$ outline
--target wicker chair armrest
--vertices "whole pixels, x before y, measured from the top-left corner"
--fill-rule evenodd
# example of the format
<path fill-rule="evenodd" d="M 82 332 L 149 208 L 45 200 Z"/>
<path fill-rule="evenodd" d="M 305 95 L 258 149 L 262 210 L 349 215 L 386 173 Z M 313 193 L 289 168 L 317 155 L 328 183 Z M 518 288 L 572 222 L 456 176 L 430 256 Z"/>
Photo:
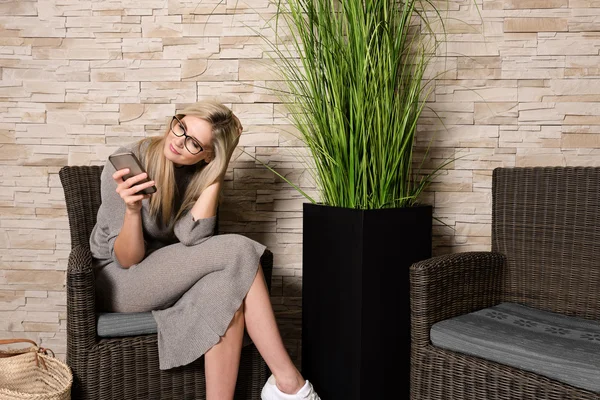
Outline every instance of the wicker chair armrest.
<path fill-rule="evenodd" d="M 411 337 L 413 345 L 420 346 L 428 345 L 431 326 L 436 322 L 484 308 L 497 304 L 500 297 L 501 287 L 501 276 L 506 259 L 504 255 L 494 252 L 464 252 L 435 257 L 415 263 L 410 268 Z"/>
<path fill-rule="evenodd" d="M 88 272 L 92 271 L 92 257 L 91 250 L 87 247 L 79 245 L 73 247 L 69 255 L 67 270 L 68 274 L 75 274 L 73 275 L 85 274 Z"/>
<path fill-rule="evenodd" d="M 89 248 L 82 246 L 75 246 L 71 251 L 68 259 L 67 278 L 67 306 L 68 310 L 67 315 L 67 355 L 68 357 L 74 353 L 90 348 L 96 343 L 96 316 L 95 297 L 94 274 L 92 267 L 92 256 Z"/>

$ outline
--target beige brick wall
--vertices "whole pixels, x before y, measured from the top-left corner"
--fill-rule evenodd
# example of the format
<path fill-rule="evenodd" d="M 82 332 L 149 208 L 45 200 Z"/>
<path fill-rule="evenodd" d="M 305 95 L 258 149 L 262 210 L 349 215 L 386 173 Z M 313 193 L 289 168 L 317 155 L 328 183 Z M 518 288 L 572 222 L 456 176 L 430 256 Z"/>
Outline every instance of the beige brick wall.
<path fill-rule="evenodd" d="M 65 356 L 65 271 L 70 242 L 62 189 L 56 172 L 64 165 L 101 164 L 118 145 L 161 132 L 166 118 L 188 103 L 213 96 L 234 108 L 246 127 L 240 145 L 309 190 L 312 185 L 301 161 L 304 149 L 291 133 L 283 105 L 270 89 L 279 85 L 270 69 L 266 47 L 256 33 L 272 34 L 266 24 L 276 8 L 267 0 L 193 1 L 182 0 L 122 1 L 6 1 L 0 2 L 0 337 L 28 337 Z M 434 61 L 432 72 L 446 72 L 436 80 L 430 104 L 419 125 L 418 143 L 423 146 L 433 139 L 432 163 L 456 154 L 465 156 L 450 165 L 427 192 L 425 200 L 435 205 L 435 215 L 448 226 L 436 222 L 434 242 L 435 254 L 471 250 L 487 250 L 490 246 L 491 169 L 500 166 L 562 165 L 600 165 L 600 57 L 600 2 L 596 0 L 477 0 L 478 8 L 468 0 L 437 2 L 448 6 L 447 41 Z M 246 234 L 268 245 L 275 255 L 273 301 L 285 341 L 296 363 L 300 353 L 301 213 L 303 200 L 296 192 L 239 150 L 227 176 L 227 202 L 223 208 L 222 231 Z"/>

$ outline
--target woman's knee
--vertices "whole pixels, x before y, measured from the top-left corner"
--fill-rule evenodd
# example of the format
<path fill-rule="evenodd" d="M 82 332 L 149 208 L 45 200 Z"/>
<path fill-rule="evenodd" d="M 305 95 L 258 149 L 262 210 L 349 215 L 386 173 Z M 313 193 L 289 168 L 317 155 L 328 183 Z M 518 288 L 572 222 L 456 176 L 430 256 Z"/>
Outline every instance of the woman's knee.
<path fill-rule="evenodd" d="M 242 235 L 232 234 L 230 238 L 227 242 L 227 252 L 229 256 L 231 263 L 240 265 L 241 264 L 246 264 L 242 261 L 245 261 L 249 259 L 253 259 L 256 254 L 256 249 L 254 245 L 252 240 Z M 257 267 L 253 264 L 253 268 Z"/>
<path fill-rule="evenodd" d="M 230 234 L 228 240 L 231 247 L 234 247 L 244 252 L 254 251 L 253 240 L 245 236 L 238 234 Z"/>

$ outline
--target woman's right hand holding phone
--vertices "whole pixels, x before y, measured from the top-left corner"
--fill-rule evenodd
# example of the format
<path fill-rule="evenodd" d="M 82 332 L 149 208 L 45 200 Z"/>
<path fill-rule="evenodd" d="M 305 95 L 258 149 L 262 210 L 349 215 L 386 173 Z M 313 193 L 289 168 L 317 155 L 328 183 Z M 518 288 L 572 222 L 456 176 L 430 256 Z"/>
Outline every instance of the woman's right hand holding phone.
<path fill-rule="evenodd" d="M 154 185 L 154 181 L 143 182 L 147 177 L 146 173 L 139 174 L 124 180 L 123 177 L 131 171 L 127 168 L 116 171 L 112 176 L 117 184 L 117 188 L 116 191 L 124 201 L 129 212 L 139 212 L 142 207 L 142 200 L 145 199 L 150 198 L 151 194 L 137 193 L 144 189 L 152 187 Z"/>

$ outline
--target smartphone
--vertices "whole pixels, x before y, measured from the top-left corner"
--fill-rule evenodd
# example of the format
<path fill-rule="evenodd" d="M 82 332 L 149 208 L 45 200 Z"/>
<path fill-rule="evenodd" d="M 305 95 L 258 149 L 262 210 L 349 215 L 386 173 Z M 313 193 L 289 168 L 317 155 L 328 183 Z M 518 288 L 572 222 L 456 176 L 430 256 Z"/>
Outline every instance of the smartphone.
<path fill-rule="evenodd" d="M 128 168 L 131 171 L 122 178 L 125 180 L 136 175 L 146 172 L 141 163 L 134 153 L 129 151 L 125 152 L 109 155 L 109 160 L 116 170 Z M 157 191 L 156 185 L 142 190 L 137 193 L 151 194 Z M 145 182 L 151 180 L 147 178 L 137 184 Z"/>

